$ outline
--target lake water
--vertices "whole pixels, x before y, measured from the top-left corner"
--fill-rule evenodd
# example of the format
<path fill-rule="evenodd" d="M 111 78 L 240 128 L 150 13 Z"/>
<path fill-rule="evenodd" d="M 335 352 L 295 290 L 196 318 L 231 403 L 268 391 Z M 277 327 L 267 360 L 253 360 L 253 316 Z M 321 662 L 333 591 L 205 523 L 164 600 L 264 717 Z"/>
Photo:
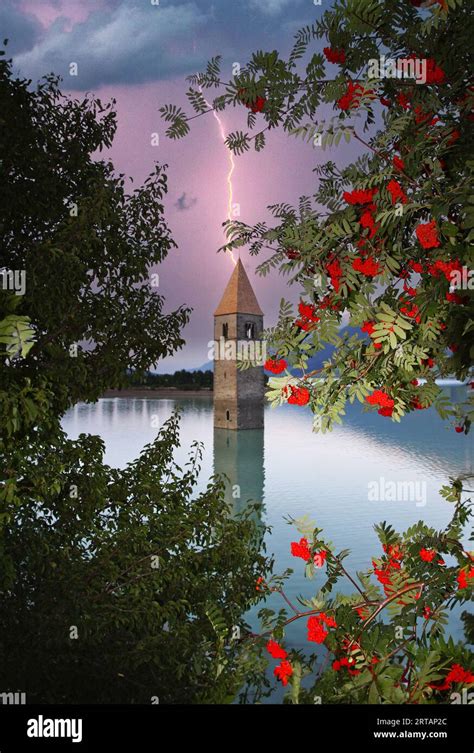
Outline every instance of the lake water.
<path fill-rule="evenodd" d="M 313 581 L 304 580 L 304 562 L 290 555 L 290 541 L 300 539 L 299 533 L 285 522 L 284 516 L 298 517 L 307 514 L 335 545 L 337 550 L 347 548 L 352 550 L 345 566 L 353 572 L 368 568 L 373 557 L 382 554 L 372 525 L 385 519 L 400 531 L 421 519 L 437 528 L 445 527 L 451 516 L 453 507 L 439 495 L 438 490 L 449 478 L 473 469 L 473 444 L 471 438 L 457 433 L 432 410 L 414 412 L 398 424 L 376 414 L 364 413 L 359 406 L 349 406 L 344 425 L 325 435 L 311 433 L 311 413 L 305 408 L 287 405 L 277 409 L 265 408 L 265 429 L 236 432 L 213 429 L 212 397 L 180 399 L 104 398 L 93 404 L 79 404 L 66 414 L 62 425 L 73 439 L 83 432 L 101 435 L 106 445 L 105 462 L 119 468 L 138 456 L 142 448 L 156 436 L 156 426 L 163 424 L 177 405 L 181 410 L 181 446 L 175 456 L 179 464 L 185 463 L 192 440 L 201 440 L 205 446 L 200 485 L 202 489 L 214 471 L 226 473 L 230 480 L 227 493 L 230 500 L 232 487 L 240 486 L 240 505 L 250 498 L 264 502 L 264 521 L 273 528 L 267 539 L 268 549 L 275 554 L 275 573 L 293 566 L 295 573 L 286 592 L 293 601 L 299 594 L 312 595 L 323 582 L 323 573 Z M 380 489 L 389 482 L 411 482 L 413 498 L 394 501 L 373 500 L 369 492 L 378 483 Z M 287 641 L 295 647 L 307 647 L 305 619 L 292 624 Z M 463 637 L 459 621 L 454 614 L 449 627 L 455 637 Z M 465 387 L 449 387 L 452 398 L 461 399 Z M 266 603 L 277 608 L 285 605 L 277 594 Z M 258 627 L 253 612 L 249 621 Z"/>

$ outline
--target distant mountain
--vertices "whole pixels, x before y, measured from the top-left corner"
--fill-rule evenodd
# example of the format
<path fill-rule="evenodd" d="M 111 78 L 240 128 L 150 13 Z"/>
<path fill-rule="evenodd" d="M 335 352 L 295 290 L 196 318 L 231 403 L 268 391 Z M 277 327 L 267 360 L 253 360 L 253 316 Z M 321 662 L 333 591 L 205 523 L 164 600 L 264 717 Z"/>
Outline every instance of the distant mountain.
<path fill-rule="evenodd" d="M 202 372 L 209 371 L 213 371 L 214 367 L 213 361 L 209 361 L 199 367 L 186 369 L 187 371 L 191 372 L 204 371 Z"/>
<path fill-rule="evenodd" d="M 308 359 L 308 370 L 311 371 L 321 368 L 324 362 L 328 360 L 332 355 L 335 349 L 334 345 L 328 344 L 316 354 Z M 356 333 L 361 334 L 359 328 L 349 326 L 345 326 L 340 329 L 338 334 L 341 336 L 347 335 L 351 336 Z"/>

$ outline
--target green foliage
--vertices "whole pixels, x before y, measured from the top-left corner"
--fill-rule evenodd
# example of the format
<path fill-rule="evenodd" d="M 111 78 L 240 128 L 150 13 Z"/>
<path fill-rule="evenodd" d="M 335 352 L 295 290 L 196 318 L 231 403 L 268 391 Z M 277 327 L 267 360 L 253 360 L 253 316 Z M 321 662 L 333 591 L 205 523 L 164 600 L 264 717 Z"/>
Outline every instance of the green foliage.
<path fill-rule="evenodd" d="M 54 703 L 150 703 L 155 695 L 164 703 L 228 702 L 241 686 L 246 659 L 240 643 L 230 640 L 233 625 L 245 625 L 241 616 L 258 596 L 254 587 L 257 577 L 265 574 L 268 562 L 260 552 L 260 535 L 252 505 L 239 518 L 230 517 L 220 480 L 212 480 L 203 492 L 196 492 L 202 449 L 194 445 L 188 464 L 181 470 L 172 459 L 179 442 L 177 415 L 172 417 L 164 426 L 155 441 L 144 449 L 138 459 L 119 471 L 103 464 L 104 443 L 97 437 L 82 435 L 77 441 L 58 441 L 54 447 L 37 448 L 42 473 L 18 481 L 14 499 L 3 499 L 3 508 L 9 517 L 1 535 L 0 618 L 0 648 L 2 681 L 6 687 L 22 687 L 31 702 Z"/>
<path fill-rule="evenodd" d="M 0 343 L 5 346 L 5 351 L 9 359 L 15 358 L 17 356 L 26 357 L 34 343 L 35 337 L 35 332 L 31 325 L 29 317 L 21 317 L 14 315 L 9 315 L 0 322 Z"/>
<path fill-rule="evenodd" d="M 281 643 L 284 639 L 287 626 L 297 620 L 308 620 L 308 642 L 312 641 L 310 619 L 321 619 L 326 632 L 319 637 L 320 651 L 310 654 L 308 650 L 288 649 L 287 660 L 293 669 L 284 703 L 313 703 L 316 696 L 322 703 L 397 704 L 429 704 L 450 702 L 450 694 L 474 683 L 474 659 L 468 646 L 445 637 L 448 611 L 473 599 L 474 578 L 473 555 L 464 548 L 465 527 L 472 517 L 471 501 L 464 497 L 462 479 L 453 479 L 452 488 L 459 496 L 451 521 L 443 531 L 437 531 L 420 521 L 401 534 L 385 521 L 374 527 L 381 545 L 381 552 L 373 558 L 371 568 L 352 576 L 345 566 L 348 550 L 336 551 L 334 545 L 323 538 L 323 532 L 306 516 L 297 520 L 288 519 L 306 541 L 309 549 L 304 576 L 317 580 L 318 590 L 312 599 L 297 598 L 303 609 L 292 606 L 292 611 L 264 609 L 260 611 L 262 648 L 269 636 Z M 289 572 L 282 577 L 273 576 L 266 583 L 267 593 L 278 591 L 289 603 L 283 586 Z M 462 618 L 468 643 L 473 640 L 473 616 L 464 610 Z M 353 589 L 333 592 L 346 577 Z M 325 564 L 314 563 L 313 556 L 322 552 L 326 553 Z"/>
<path fill-rule="evenodd" d="M 15 342 L 21 343 L 21 368 L 16 361 L 0 370 L 0 390 L 9 391 L 16 386 L 49 387 L 53 413 L 60 415 L 78 400 L 94 400 L 110 387 L 121 386 L 125 369 L 145 370 L 162 357 L 171 353 L 184 344 L 179 332 L 189 319 L 190 310 L 183 307 L 165 314 L 163 298 L 149 285 L 150 268 L 161 262 L 175 245 L 163 216 L 163 199 L 168 187 L 164 169 L 157 165 L 143 185 L 126 194 L 123 175 L 114 175 L 112 163 L 91 156 L 111 145 L 117 122 L 112 106 L 90 98 L 79 101 L 63 97 L 55 77 L 48 77 L 34 88 L 25 81 L 11 78 L 10 62 L 0 59 L 0 101 L 2 116 L 0 123 L 0 225 L 2 229 L 2 263 L 7 269 L 25 271 L 26 285 L 25 295 L 14 295 L 8 290 L 0 289 L 0 358 L 11 357 Z"/>
<path fill-rule="evenodd" d="M 241 131 L 237 131 L 228 135 L 225 142 L 228 147 L 237 154 L 241 154 L 250 149 L 250 141 L 248 136 Z"/>
<path fill-rule="evenodd" d="M 201 92 L 195 90 L 191 87 L 187 93 L 188 98 L 192 105 L 195 112 L 200 113 L 206 112 L 208 110 L 208 106 Z"/>
<path fill-rule="evenodd" d="M 184 113 L 181 109 L 173 105 L 165 105 L 159 110 L 164 120 L 172 124 L 167 128 L 166 133 L 167 136 L 172 139 L 176 139 L 184 137 L 189 131 L 189 127 Z M 198 92 L 189 97 L 192 105 L 198 111 L 205 111 L 206 107 L 202 97 Z M 202 102 L 204 105 L 204 109 L 202 109 Z"/>
<path fill-rule="evenodd" d="M 298 316 L 283 319 L 264 335 L 275 356 L 284 357 L 301 371 L 294 383 L 311 389 L 310 409 L 315 413 L 315 430 L 327 431 L 344 416 L 345 401 L 361 400 L 380 388 L 393 400 L 392 420 L 400 421 L 406 413 L 432 406 L 468 434 L 473 419 L 472 390 L 463 404 L 452 404 L 434 383 L 440 377 L 471 378 L 474 349 L 471 336 L 474 321 L 472 284 L 462 285 L 453 300 L 449 267 L 443 273 L 436 264 L 447 264 L 472 275 L 473 203 L 473 133 L 470 123 L 474 95 L 469 81 L 470 10 L 466 2 L 433 3 L 421 10 L 406 0 L 337 0 L 316 23 L 298 31 L 287 62 L 275 52 L 255 52 L 237 78 L 227 83 L 218 108 L 248 104 L 258 96 L 265 98 L 264 109 L 249 119 L 249 131 L 229 134 L 226 144 L 237 154 L 266 146 L 270 130 L 279 127 L 290 136 L 301 138 L 303 149 L 335 151 L 343 142 L 352 142 L 364 151 L 351 163 L 343 165 L 330 160 L 313 168 L 319 180 L 312 197 L 303 197 L 298 208 L 286 203 L 269 206 L 275 224 L 226 222 L 227 241 L 222 251 L 248 245 L 250 253 L 264 256 L 257 270 L 264 276 L 276 269 L 298 287 L 303 304 L 314 306 L 319 321 L 311 327 L 302 327 Z M 440 69 L 441 75 L 422 84 L 394 76 L 375 78 L 368 64 L 382 53 L 388 61 L 412 56 Z M 344 322 L 356 327 L 373 324 L 373 332 L 339 345 L 324 370 L 324 384 L 313 382 L 305 368 L 308 358 L 333 339 L 333 330 Z M 346 54 L 332 79 L 327 77 L 324 45 Z M 435 224 L 437 240 L 433 247 L 423 248 L 415 229 L 430 223 Z M 376 189 L 372 202 L 352 203 L 344 199 L 345 191 Z M 270 398 L 275 405 L 285 401 L 285 394 L 276 395 L 288 382 L 273 380 Z M 320 104 L 333 104 L 335 115 L 322 119 Z M 348 98 L 349 84 L 357 86 L 357 95 Z M 413 383 L 418 377 L 427 381 L 424 387 Z M 402 191 L 395 200 L 388 188 Z"/>
<path fill-rule="evenodd" d="M 179 442 L 177 415 L 172 417 L 138 459 L 119 471 L 103 463 L 104 443 L 99 437 L 82 434 L 77 440 L 67 439 L 60 425 L 65 411 L 79 401 L 95 402 L 105 390 L 148 379 L 156 361 L 182 347 L 181 329 L 190 320 L 188 307 L 165 314 L 163 298 L 149 285 L 149 275 L 175 245 L 163 216 L 163 199 L 167 189 L 165 169 L 158 165 L 142 186 L 126 194 L 124 175 L 115 176 L 112 163 L 91 156 L 111 145 L 116 126 L 113 106 L 88 97 L 78 102 L 62 95 L 56 78 L 49 77 L 35 87 L 12 77 L 10 63 L 0 59 L 0 223 L 2 234 L 2 263 L 7 269 L 25 271 L 27 285 L 23 296 L 0 288 L 0 673 L 3 688 L 21 688 L 30 703 L 188 703 L 229 703 L 259 665 L 237 641 L 225 638 L 235 626 L 245 626 L 243 615 L 257 598 L 256 577 L 264 577 L 270 563 L 261 552 L 262 528 L 256 506 L 233 518 L 225 499 L 223 482 L 214 478 L 198 493 L 201 447 L 194 444 L 189 461 L 182 470 L 172 459 Z M 180 385 L 209 383 L 209 375 L 178 372 L 173 376 Z M 175 133 L 182 134 L 188 125 L 180 126 L 178 109 L 163 111 Z"/>

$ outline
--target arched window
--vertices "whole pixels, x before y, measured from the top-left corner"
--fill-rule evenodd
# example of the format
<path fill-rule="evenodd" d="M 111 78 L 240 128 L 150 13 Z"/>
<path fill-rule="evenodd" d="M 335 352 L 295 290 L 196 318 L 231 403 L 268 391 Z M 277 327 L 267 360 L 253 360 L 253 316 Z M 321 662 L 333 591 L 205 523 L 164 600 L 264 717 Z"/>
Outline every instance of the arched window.
<path fill-rule="evenodd" d="M 226 412 L 226 420 L 229 421 L 230 419 L 230 412 L 228 409 Z"/>
<path fill-rule="evenodd" d="M 254 339 L 255 333 L 255 324 L 251 322 L 246 322 L 245 325 L 245 337 L 248 339 Z"/>
<path fill-rule="evenodd" d="M 228 323 L 223 323 L 222 328 L 222 335 L 226 340 L 228 337 Z"/>

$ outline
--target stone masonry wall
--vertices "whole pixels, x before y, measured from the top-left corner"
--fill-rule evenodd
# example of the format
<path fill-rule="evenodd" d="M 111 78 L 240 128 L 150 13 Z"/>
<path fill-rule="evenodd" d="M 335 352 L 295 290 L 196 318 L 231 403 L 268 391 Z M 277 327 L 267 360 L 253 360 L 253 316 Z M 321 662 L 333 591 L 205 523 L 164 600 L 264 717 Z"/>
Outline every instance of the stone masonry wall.
<path fill-rule="evenodd" d="M 236 361 L 224 359 L 223 353 L 218 352 L 214 364 L 214 424 L 217 428 L 240 429 L 261 428 L 263 424 L 264 377 L 263 366 L 241 371 L 237 369 Z M 238 313 L 216 316 L 214 327 L 214 340 L 218 343 L 223 335 L 223 325 L 228 324 L 228 340 L 241 341 L 246 341 L 246 325 L 251 322 L 254 326 L 254 341 L 258 341 L 263 328 L 263 316 Z"/>

